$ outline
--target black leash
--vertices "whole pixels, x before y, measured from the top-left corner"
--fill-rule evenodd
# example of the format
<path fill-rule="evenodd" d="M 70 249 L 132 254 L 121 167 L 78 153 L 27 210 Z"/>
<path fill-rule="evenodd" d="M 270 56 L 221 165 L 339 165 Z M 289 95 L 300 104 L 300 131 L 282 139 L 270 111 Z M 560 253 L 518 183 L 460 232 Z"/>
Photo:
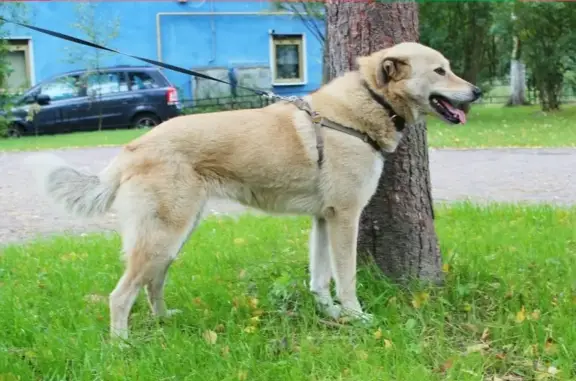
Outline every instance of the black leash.
<path fill-rule="evenodd" d="M 137 59 L 153 65 L 161 67 L 188 75 L 218 82 L 255 93 L 260 96 L 264 96 L 270 98 L 278 98 L 293 102 L 301 109 L 309 113 L 316 128 L 317 142 L 317 148 L 319 152 L 319 156 L 318 165 L 321 166 L 323 159 L 323 141 L 321 135 L 318 130 L 319 125 L 343 132 L 356 137 L 368 143 L 377 151 L 384 155 L 379 144 L 366 134 L 353 129 L 325 119 L 320 118 L 320 116 L 310 110 L 308 106 L 304 107 L 301 103 L 296 102 L 296 98 L 291 100 L 276 96 L 270 92 L 246 87 L 235 84 L 195 71 L 143 57 L 135 56 L 88 41 L 58 32 L 34 26 L 0 17 L 0 21 L 17 25 L 65 40 L 90 47 L 107 51 Z M 405 127 L 406 121 L 395 112 L 390 104 L 380 96 L 372 91 L 365 82 L 364 85 L 370 94 L 372 98 L 386 109 L 397 130 L 402 131 Z"/>
<path fill-rule="evenodd" d="M 15 21 L 0 17 L 1 21 L 17 25 L 49 35 L 83 45 L 111 52 L 137 59 L 153 65 L 162 67 L 167 69 L 185 74 L 210 80 L 233 86 L 231 83 L 199 72 L 183 68 L 169 64 L 143 57 L 135 56 L 88 41 L 61 33 Z M 250 91 L 261 96 L 270 96 L 270 93 L 266 91 L 235 85 L 235 87 Z"/>

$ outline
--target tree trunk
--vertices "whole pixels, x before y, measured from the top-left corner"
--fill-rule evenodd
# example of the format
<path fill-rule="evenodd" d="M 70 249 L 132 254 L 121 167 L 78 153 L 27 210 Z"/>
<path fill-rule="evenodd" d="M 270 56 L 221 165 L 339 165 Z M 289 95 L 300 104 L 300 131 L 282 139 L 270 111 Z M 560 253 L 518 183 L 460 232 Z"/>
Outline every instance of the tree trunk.
<path fill-rule="evenodd" d="M 385 274 L 399 281 L 415 278 L 436 282 L 442 279 L 440 251 L 434 226 L 426 131 L 426 125 L 409 126 L 396 152 L 388 159 L 376 193 L 364 211 L 361 221 L 358 245 L 360 255 L 370 254 Z M 327 4 L 330 73 L 335 76 L 356 68 L 355 58 L 403 41 L 418 41 L 418 10 L 416 2 L 365 2 L 367 3 L 333 1 Z"/>
<path fill-rule="evenodd" d="M 322 68 L 322 84 L 326 84 L 333 76 L 331 72 L 331 68 L 329 62 L 329 44 L 328 27 L 326 21 L 325 25 L 325 29 L 323 49 Z"/>
<path fill-rule="evenodd" d="M 529 103 L 526 99 L 526 80 L 525 65 L 520 61 L 521 51 L 520 40 L 515 35 L 513 38 L 513 46 L 510 71 L 510 82 L 511 96 L 507 104 L 509 106 L 528 105 Z"/>

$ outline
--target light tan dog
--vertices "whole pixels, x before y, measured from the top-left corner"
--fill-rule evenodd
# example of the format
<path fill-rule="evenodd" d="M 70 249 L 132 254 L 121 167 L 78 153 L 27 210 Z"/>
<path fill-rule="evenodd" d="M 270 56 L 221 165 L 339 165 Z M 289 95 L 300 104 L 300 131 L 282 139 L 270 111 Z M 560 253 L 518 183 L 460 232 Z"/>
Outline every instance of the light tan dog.
<path fill-rule="evenodd" d="M 480 97 L 480 90 L 452 73 L 447 60 L 437 51 L 416 43 L 402 43 L 357 60 L 359 70 L 346 73 L 305 98 L 300 108 L 316 111 L 324 119 L 322 128 L 315 128 L 309 113 L 288 102 L 279 102 L 260 109 L 231 111 L 178 117 L 165 122 L 125 146 L 119 155 L 98 175 L 84 174 L 60 161 L 44 159 L 36 165 L 42 172 L 40 179 L 45 193 L 69 211 L 82 216 L 99 215 L 114 207 L 119 218 L 127 269 L 110 296 L 111 333 L 124 338 L 128 337 L 128 316 L 140 289 L 144 286 L 153 313 L 158 316 L 169 315 L 164 302 L 163 289 L 168 268 L 198 223 L 205 203 L 210 197 L 224 197 L 272 213 L 304 214 L 314 217 L 310 241 L 310 289 L 323 311 L 334 318 L 342 316 L 369 318 L 363 311 L 356 295 L 356 248 L 359 219 L 363 209 L 375 192 L 384 164 L 384 153 L 394 151 L 403 135 L 402 129 L 432 113 L 451 123 L 465 123 L 464 114 L 453 104 L 471 102 Z M 334 304 L 329 287 L 333 277 L 340 306 Z"/>

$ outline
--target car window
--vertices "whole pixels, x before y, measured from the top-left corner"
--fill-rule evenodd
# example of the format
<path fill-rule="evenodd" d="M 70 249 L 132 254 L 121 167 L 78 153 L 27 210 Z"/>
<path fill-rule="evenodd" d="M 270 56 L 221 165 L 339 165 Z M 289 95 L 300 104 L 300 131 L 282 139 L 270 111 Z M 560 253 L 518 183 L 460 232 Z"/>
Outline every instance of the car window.
<path fill-rule="evenodd" d="M 144 72 L 132 72 L 128 73 L 131 90 L 139 90 L 159 88 L 162 86 L 156 82 L 148 73 Z"/>
<path fill-rule="evenodd" d="M 128 85 L 126 82 L 125 77 L 121 75 L 121 73 L 112 72 L 110 73 L 96 73 L 88 74 L 86 78 L 87 94 L 89 96 L 98 96 L 123 92 L 128 91 Z"/>
<path fill-rule="evenodd" d="M 69 99 L 80 96 L 81 89 L 79 85 L 77 76 L 66 76 L 47 83 L 40 86 L 39 92 L 36 94 L 41 94 L 48 95 L 51 100 L 60 100 Z"/>

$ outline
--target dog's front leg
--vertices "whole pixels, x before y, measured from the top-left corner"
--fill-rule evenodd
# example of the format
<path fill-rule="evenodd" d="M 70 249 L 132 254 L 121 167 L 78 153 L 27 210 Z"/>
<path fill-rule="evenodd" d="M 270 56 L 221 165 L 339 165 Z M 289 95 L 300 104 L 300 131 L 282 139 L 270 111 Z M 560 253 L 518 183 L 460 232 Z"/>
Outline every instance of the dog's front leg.
<path fill-rule="evenodd" d="M 310 290 L 314 295 L 316 303 L 322 312 L 333 318 L 338 318 L 340 315 L 340 307 L 334 304 L 330 290 L 330 282 L 332 277 L 332 273 L 330 257 L 330 252 L 326 220 L 319 217 L 313 217 L 309 243 L 310 265 Z"/>
<path fill-rule="evenodd" d="M 361 210 L 336 210 L 333 216 L 327 219 L 327 228 L 330 242 L 332 267 L 336 285 L 337 295 L 342 307 L 342 314 L 354 318 L 358 318 L 364 320 L 370 320 L 371 316 L 363 312 L 356 294 L 357 241 L 358 229 Z"/>

